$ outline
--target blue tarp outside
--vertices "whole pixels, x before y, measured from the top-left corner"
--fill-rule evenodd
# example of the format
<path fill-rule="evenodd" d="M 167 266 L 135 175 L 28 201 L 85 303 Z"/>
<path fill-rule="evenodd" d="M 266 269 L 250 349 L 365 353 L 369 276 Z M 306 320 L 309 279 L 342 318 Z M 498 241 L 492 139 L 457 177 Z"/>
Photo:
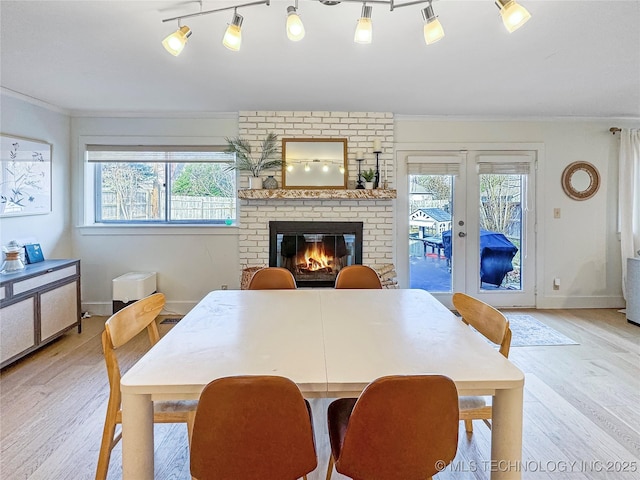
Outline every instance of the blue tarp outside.
<path fill-rule="evenodd" d="M 502 233 L 481 230 L 480 235 L 480 276 L 482 282 L 498 286 L 500 286 L 505 276 L 508 272 L 513 270 L 512 260 L 518 250 Z M 452 251 L 451 244 L 451 229 L 442 233 L 442 238 L 445 257 L 450 260 Z"/>

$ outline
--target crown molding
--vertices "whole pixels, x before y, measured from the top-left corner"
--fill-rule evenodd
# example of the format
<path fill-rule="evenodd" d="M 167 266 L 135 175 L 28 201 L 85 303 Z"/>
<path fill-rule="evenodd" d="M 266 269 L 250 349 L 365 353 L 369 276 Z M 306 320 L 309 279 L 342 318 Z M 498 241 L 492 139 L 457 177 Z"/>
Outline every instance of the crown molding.
<path fill-rule="evenodd" d="M 28 103 L 54 112 L 63 114 L 69 116 L 71 115 L 71 111 L 55 105 L 49 103 L 40 99 L 9 89 L 5 87 L 0 87 L 0 94 L 5 95 L 9 97 L 15 98 Z"/>
<path fill-rule="evenodd" d="M 491 122 L 508 121 L 531 122 L 556 122 L 560 121 L 571 122 L 591 122 L 598 121 L 609 122 L 613 121 L 628 122 L 640 121 L 640 117 L 628 116 L 498 116 L 462 115 L 458 116 L 446 115 L 421 115 L 397 114 L 393 117 L 395 121 L 427 120 L 440 121 L 450 121 L 454 122 L 465 121 L 484 121 Z"/>
<path fill-rule="evenodd" d="M 71 110 L 71 116 L 76 117 L 121 118 L 154 118 L 152 119 L 165 118 L 194 119 L 238 119 L 238 112 L 192 112 L 186 111 L 182 112 L 176 111 L 97 111 Z"/>

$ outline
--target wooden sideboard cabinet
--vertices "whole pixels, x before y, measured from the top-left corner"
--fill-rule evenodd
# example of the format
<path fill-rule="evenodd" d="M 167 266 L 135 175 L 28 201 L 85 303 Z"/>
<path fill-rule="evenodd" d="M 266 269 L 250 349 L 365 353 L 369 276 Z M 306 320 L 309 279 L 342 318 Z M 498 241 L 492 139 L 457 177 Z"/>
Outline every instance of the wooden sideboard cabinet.
<path fill-rule="evenodd" d="M 80 279 L 80 260 L 46 260 L 38 263 L 26 265 L 25 269 L 12 274 L 0 274 L 0 369 L 60 336 L 70 329 L 77 327 L 81 332 Z"/>

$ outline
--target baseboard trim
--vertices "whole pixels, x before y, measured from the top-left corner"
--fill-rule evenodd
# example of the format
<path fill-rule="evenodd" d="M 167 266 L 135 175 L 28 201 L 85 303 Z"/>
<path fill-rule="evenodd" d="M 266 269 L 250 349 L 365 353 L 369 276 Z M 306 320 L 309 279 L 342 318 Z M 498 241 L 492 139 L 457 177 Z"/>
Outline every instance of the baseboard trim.
<path fill-rule="evenodd" d="M 552 297 L 538 297 L 537 308 L 544 309 L 568 309 L 591 308 L 615 308 L 617 309 L 624 308 L 625 304 L 624 298 L 621 296 L 557 296 Z"/>

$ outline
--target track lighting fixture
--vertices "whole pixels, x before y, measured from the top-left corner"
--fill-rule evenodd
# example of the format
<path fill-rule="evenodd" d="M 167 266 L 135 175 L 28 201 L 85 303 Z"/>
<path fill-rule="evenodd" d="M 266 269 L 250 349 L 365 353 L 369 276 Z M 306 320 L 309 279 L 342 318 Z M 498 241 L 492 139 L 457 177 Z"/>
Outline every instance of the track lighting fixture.
<path fill-rule="evenodd" d="M 188 26 L 181 26 L 173 33 L 169 35 L 164 39 L 162 43 L 166 50 L 174 56 L 178 56 L 182 51 L 187 42 L 187 40 L 191 35 L 192 33 Z"/>
<path fill-rule="evenodd" d="M 372 23 L 371 19 L 372 7 L 365 4 L 367 3 L 363 3 L 362 11 L 360 19 L 358 21 L 354 37 L 354 42 L 362 44 L 370 44 L 372 41 Z"/>
<path fill-rule="evenodd" d="M 514 0 L 496 0 L 496 4 L 500 10 L 500 12 L 505 28 L 511 33 L 518 29 L 528 21 L 531 17 L 530 13 L 523 7 Z"/>
<path fill-rule="evenodd" d="M 443 27 L 435 14 L 432 6 L 433 0 L 407 0 L 399 4 L 394 0 L 342 0 L 338 1 L 328 0 L 305 0 L 316 1 L 330 8 L 334 7 L 342 3 L 362 3 L 362 11 L 355 30 L 354 39 L 356 43 L 367 44 L 372 43 L 372 8 L 367 2 L 389 5 L 391 13 L 397 8 L 413 6 L 419 4 L 429 4 L 421 10 L 424 23 L 423 32 L 425 43 L 429 45 L 441 40 L 445 35 Z M 184 48 L 192 32 L 188 26 L 181 26 L 180 22 L 184 19 L 234 9 L 233 17 L 227 28 L 223 38 L 223 45 L 233 51 L 239 51 L 242 41 L 242 31 L 243 16 L 237 13 L 237 9 L 251 6 L 262 5 L 270 6 L 271 0 L 255 0 L 249 2 L 210 10 L 202 11 L 202 2 L 200 2 L 200 12 L 164 19 L 163 22 L 178 21 L 178 30 L 166 37 L 162 43 L 166 50 L 174 56 L 179 55 Z M 515 0 L 494 0 L 496 5 L 499 9 L 504 24 L 508 31 L 512 32 L 519 28 L 531 18 L 530 13 Z M 286 32 L 289 39 L 297 42 L 305 37 L 305 28 L 298 13 L 298 0 L 295 0 L 294 5 L 287 6 Z"/>
<path fill-rule="evenodd" d="M 298 41 L 304 38 L 305 34 L 304 26 L 297 12 L 297 6 L 298 2 L 296 1 L 294 6 L 289 6 L 287 9 L 287 13 L 286 30 L 288 38 L 293 41 Z"/>
<path fill-rule="evenodd" d="M 239 51 L 241 46 L 242 37 L 241 32 L 241 28 L 243 20 L 243 17 L 234 11 L 231 23 L 228 26 L 223 38 L 223 45 L 230 50 L 235 51 Z"/>
<path fill-rule="evenodd" d="M 445 34 L 443 28 L 433 10 L 432 5 L 432 1 L 430 0 L 428 6 L 422 10 L 422 15 L 425 22 L 424 27 L 424 38 L 427 45 L 433 44 L 443 38 Z"/>

